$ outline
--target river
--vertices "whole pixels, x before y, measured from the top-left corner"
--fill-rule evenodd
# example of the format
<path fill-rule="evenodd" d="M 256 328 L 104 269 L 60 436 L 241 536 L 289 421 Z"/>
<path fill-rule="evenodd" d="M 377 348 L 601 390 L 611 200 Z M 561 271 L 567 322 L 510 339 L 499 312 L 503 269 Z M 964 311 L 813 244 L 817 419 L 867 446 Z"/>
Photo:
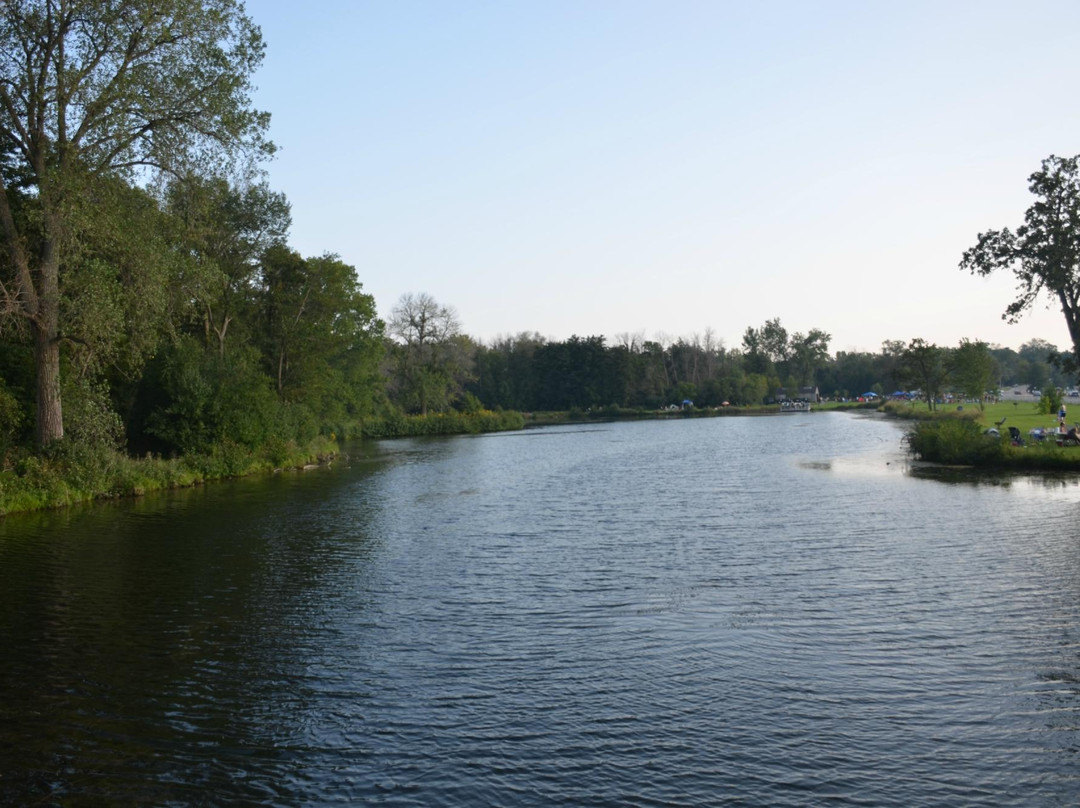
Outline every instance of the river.
<path fill-rule="evenodd" d="M 0 804 L 527 806 L 1066 805 L 1080 792 L 1080 487 L 1074 477 L 985 477 L 912 465 L 902 451 L 902 426 L 872 415 L 812 413 L 555 427 L 507 434 L 355 444 L 327 470 L 239 480 L 134 500 L 0 519 Z"/>

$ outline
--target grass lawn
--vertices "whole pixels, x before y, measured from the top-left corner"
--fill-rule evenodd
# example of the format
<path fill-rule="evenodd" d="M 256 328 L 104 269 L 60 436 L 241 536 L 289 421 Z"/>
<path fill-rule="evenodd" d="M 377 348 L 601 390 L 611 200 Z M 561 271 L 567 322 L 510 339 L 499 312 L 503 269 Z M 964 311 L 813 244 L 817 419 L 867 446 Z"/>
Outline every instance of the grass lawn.
<path fill-rule="evenodd" d="M 1040 427 L 1049 430 L 1056 430 L 1058 423 L 1057 414 L 1039 414 L 1038 409 L 1038 402 L 1005 402 L 987 405 L 978 421 L 988 427 L 995 425 L 1004 418 L 1003 430 L 1011 426 L 1017 427 L 1026 439 L 1030 429 Z M 1067 426 L 1071 426 L 1076 422 L 1080 422 L 1080 403 L 1071 406 L 1066 402 L 1067 411 L 1071 411 L 1066 419 Z M 965 410 L 971 405 L 965 405 Z"/>
<path fill-rule="evenodd" d="M 1050 430 L 1056 430 L 1058 423 L 1057 414 L 1039 414 L 1038 409 L 1038 402 L 1026 401 L 1005 401 L 995 404 L 988 404 L 981 414 L 976 404 L 962 404 L 965 415 L 975 413 L 977 422 L 987 428 L 996 425 L 1005 419 L 1000 428 L 1004 431 L 1009 427 L 1017 427 L 1025 437 L 1031 429 L 1038 427 Z M 1066 419 L 1068 427 L 1080 421 L 1080 401 L 1071 407 L 1067 401 L 1066 405 L 1070 415 Z M 937 411 L 941 413 L 950 413 L 957 411 L 957 405 L 938 405 Z M 916 411 L 925 413 L 928 409 L 923 401 L 908 406 Z"/>

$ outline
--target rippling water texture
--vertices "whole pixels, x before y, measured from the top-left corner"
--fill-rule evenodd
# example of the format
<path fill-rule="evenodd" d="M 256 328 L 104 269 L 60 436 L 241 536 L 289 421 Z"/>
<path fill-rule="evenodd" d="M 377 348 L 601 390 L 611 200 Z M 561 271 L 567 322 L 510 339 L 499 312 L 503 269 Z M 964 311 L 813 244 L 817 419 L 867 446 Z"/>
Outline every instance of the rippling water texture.
<path fill-rule="evenodd" d="M 875 418 L 815 413 L 778 417 L 630 423 L 547 429 L 506 435 L 364 444 L 330 470 L 216 485 L 175 495 L 0 521 L 0 804 L 380 804 L 409 806 L 998 805 L 1074 805 L 1080 792 L 1080 530 L 1080 489 L 1072 478 L 975 479 L 912 469 L 901 453 L 899 427 Z"/>

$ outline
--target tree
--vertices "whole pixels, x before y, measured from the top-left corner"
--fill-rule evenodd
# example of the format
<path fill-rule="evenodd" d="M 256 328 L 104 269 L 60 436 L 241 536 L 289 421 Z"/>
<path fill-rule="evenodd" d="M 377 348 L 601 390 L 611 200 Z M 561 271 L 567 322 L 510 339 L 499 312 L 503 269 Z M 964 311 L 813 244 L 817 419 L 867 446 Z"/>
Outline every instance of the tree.
<path fill-rule="evenodd" d="M 242 188 L 233 186 L 223 178 L 204 179 L 189 175 L 175 180 L 168 185 L 165 200 L 167 209 L 174 217 L 180 232 L 177 237 L 179 251 L 191 258 L 192 268 L 183 278 L 183 287 L 198 309 L 205 338 L 223 357 L 230 327 L 251 299 L 260 258 L 273 246 L 283 247 L 291 222 L 290 207 L 283 194 L 272 192 L 265 183 L 249 184 Z"/>
<path fill-rule="evenodd" d="M 401 297 L 391 313 L 387 325 L 388 333 L 399 342 L 394 381 L 398 397 L 408 407 L 425 416 L 431 406 L 441 409 L 448 405 L 450 396 L 463 379 L 465 362 L 462 352 L 460 323 L 453 308 L 440 305 L 431 295 L 407 293 Z"/>
<path fill-rule="evenodd" d="M 918 338 L 912 340 L 903 354 L 904 377 L 908 383 L 921 389 L 927 401 L 930 410 L 936 409 L 936 400 L 940 394 L 947 376 L 947 371 L 944 349 Z"/>
<path fill-rule="evenodd" d="M 742 341 L 747 372 L 763 374 L 771 373 L 775 364 L 786 360 L 789 354 L 788 335 L 779 318 L 768 320 L 759 330 L 749 326 L 744 333 Z"/>
<path fill-rule="evenodd" d="M 1025 383 L 1034 389 L 1045 389 L 1052 384 L 1071 385 L 1073 380 L 1062 377 L 1057 366 L 1061 361 L 1062 354 L 1055 345 L 1045 340 L 1035 338 L 1019 346 L 1017 353 L 1019 357 L 1023 361 L 1023 375 L 1016 380 Z"/>
<path fill-rule="evenodd" d="M 1003 319 L 1015 324 L 1044 291 L 1060 303 L 1072 342 L 1071 368 L 1074 372 L 1080 365 L 1080 169 L 1080 157 L 1061 158 L 1052 155 L 1042 162 L 1041 170 L 1029 176 L 1029 189 L 1037 199 L 1026 211 L 1023 224 L 1013 232 L 1007 228 L 979 234 L 976 245 L 963 253 L 960 268 L 984 276 L 1001 269 L 1011 270 L 1019 282 L 1019 297 L 1004 310 Z"/>
<path fill-rule="evenodd" d="M 880 359 L 880 376 L 890 389 L 894 390 L 903 385 L 904 381 L 903 358 L 906 347 L 902 340 L 884 340 L 882 344 Z"/>
<path fill-rule="evenodd" d="M 789 349 L 791 372 L 795 377 L 799 386 L 812 386 L 816 370 L 827 362 L 829 357 L 828 350 L 830 335 L 818 329 L 812 329 L 805 335 L 798 333 L 793 334 L 790 341 Z"/>
<path fill-rule="evenodd" d="M 261 290 L 258 301 L 264 345 L 263 354 L 279 398 L 283 404 L 306 403 L 313 412 L 323 417 L 329 416 L 326 402 L 337 401 L 357 411 L 364 409 L 359 403 L 372 385 L 372 372 L 381 349 L 382 324 L 376 317 L 373 297 L 363 293 L 354 268 L 331 254 L 304 260 L 298 253 L 276 244 L 265 252 L 260 267 Z"/>
<path fill-rule="evenodd" d="M 983 409 L 985 398 L 989 389 L 994 386 L 997 375 L 997 366 L 986 342 L 963 339 L 957 348 L 950 353 L 949 362 L 952 378 L 966 398 L 978 400 L 979 409 Z"/>
<path fill-rule="evenodd" d="M 64 325 L 67 375 L 87 380 L 106 372 L 118 372 L 126 378 L 134 378 L 158 345 L 162 334 L 169 330 L 174 300 L 170 281 L 176 277 L 180 259 L 167 240 L 168 220 L 152 196 L 115 178 L 101 178 L 79 219 L 69 222 L 69 232 L 74 233 L 63 264 L 60 318 Z"/>
<path fill-rule="evenodd" d="M 62 317 L 62 274 L 71 237 L 70 225 L 101 178 L 149 179 L 152 172 L 220 168 L 242 155 L 257 156 L 273 149 L 264 137 L 269 117 L 250 108 L 250 78 L 264 56 L 261 35 L 237 0 L 7 0 L 0 11 L 0 230 L 8 258 L 0 284 L 0 310 L 27 323 L 34 351 L 36 382 L 36 440 L 43 445 L 61 438 L 64 432 L 61 399 L 61 343 L 68 337 Z"/>

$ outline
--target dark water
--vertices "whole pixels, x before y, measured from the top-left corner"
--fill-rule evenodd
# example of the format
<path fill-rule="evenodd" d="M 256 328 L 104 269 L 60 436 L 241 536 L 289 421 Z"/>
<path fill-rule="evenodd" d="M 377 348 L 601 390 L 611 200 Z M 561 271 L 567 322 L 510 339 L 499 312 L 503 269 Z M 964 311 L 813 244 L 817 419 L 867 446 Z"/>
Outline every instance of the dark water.
<path fill-rule="evenodd" d="M 923 473 L 904 462 L 897 425 L 866 417 L 818 413 L 776 417 L 633 423 L 354 447 L 351 460 L 324 471 L 240 481 L 172 495 L 0 522 L 0 803 L 24 805 L 381 804 L 405 806 L 1070 805 L 1080 802 L 1080 486 L 1060 478 L 973 480 L 954 473 Z"/>

